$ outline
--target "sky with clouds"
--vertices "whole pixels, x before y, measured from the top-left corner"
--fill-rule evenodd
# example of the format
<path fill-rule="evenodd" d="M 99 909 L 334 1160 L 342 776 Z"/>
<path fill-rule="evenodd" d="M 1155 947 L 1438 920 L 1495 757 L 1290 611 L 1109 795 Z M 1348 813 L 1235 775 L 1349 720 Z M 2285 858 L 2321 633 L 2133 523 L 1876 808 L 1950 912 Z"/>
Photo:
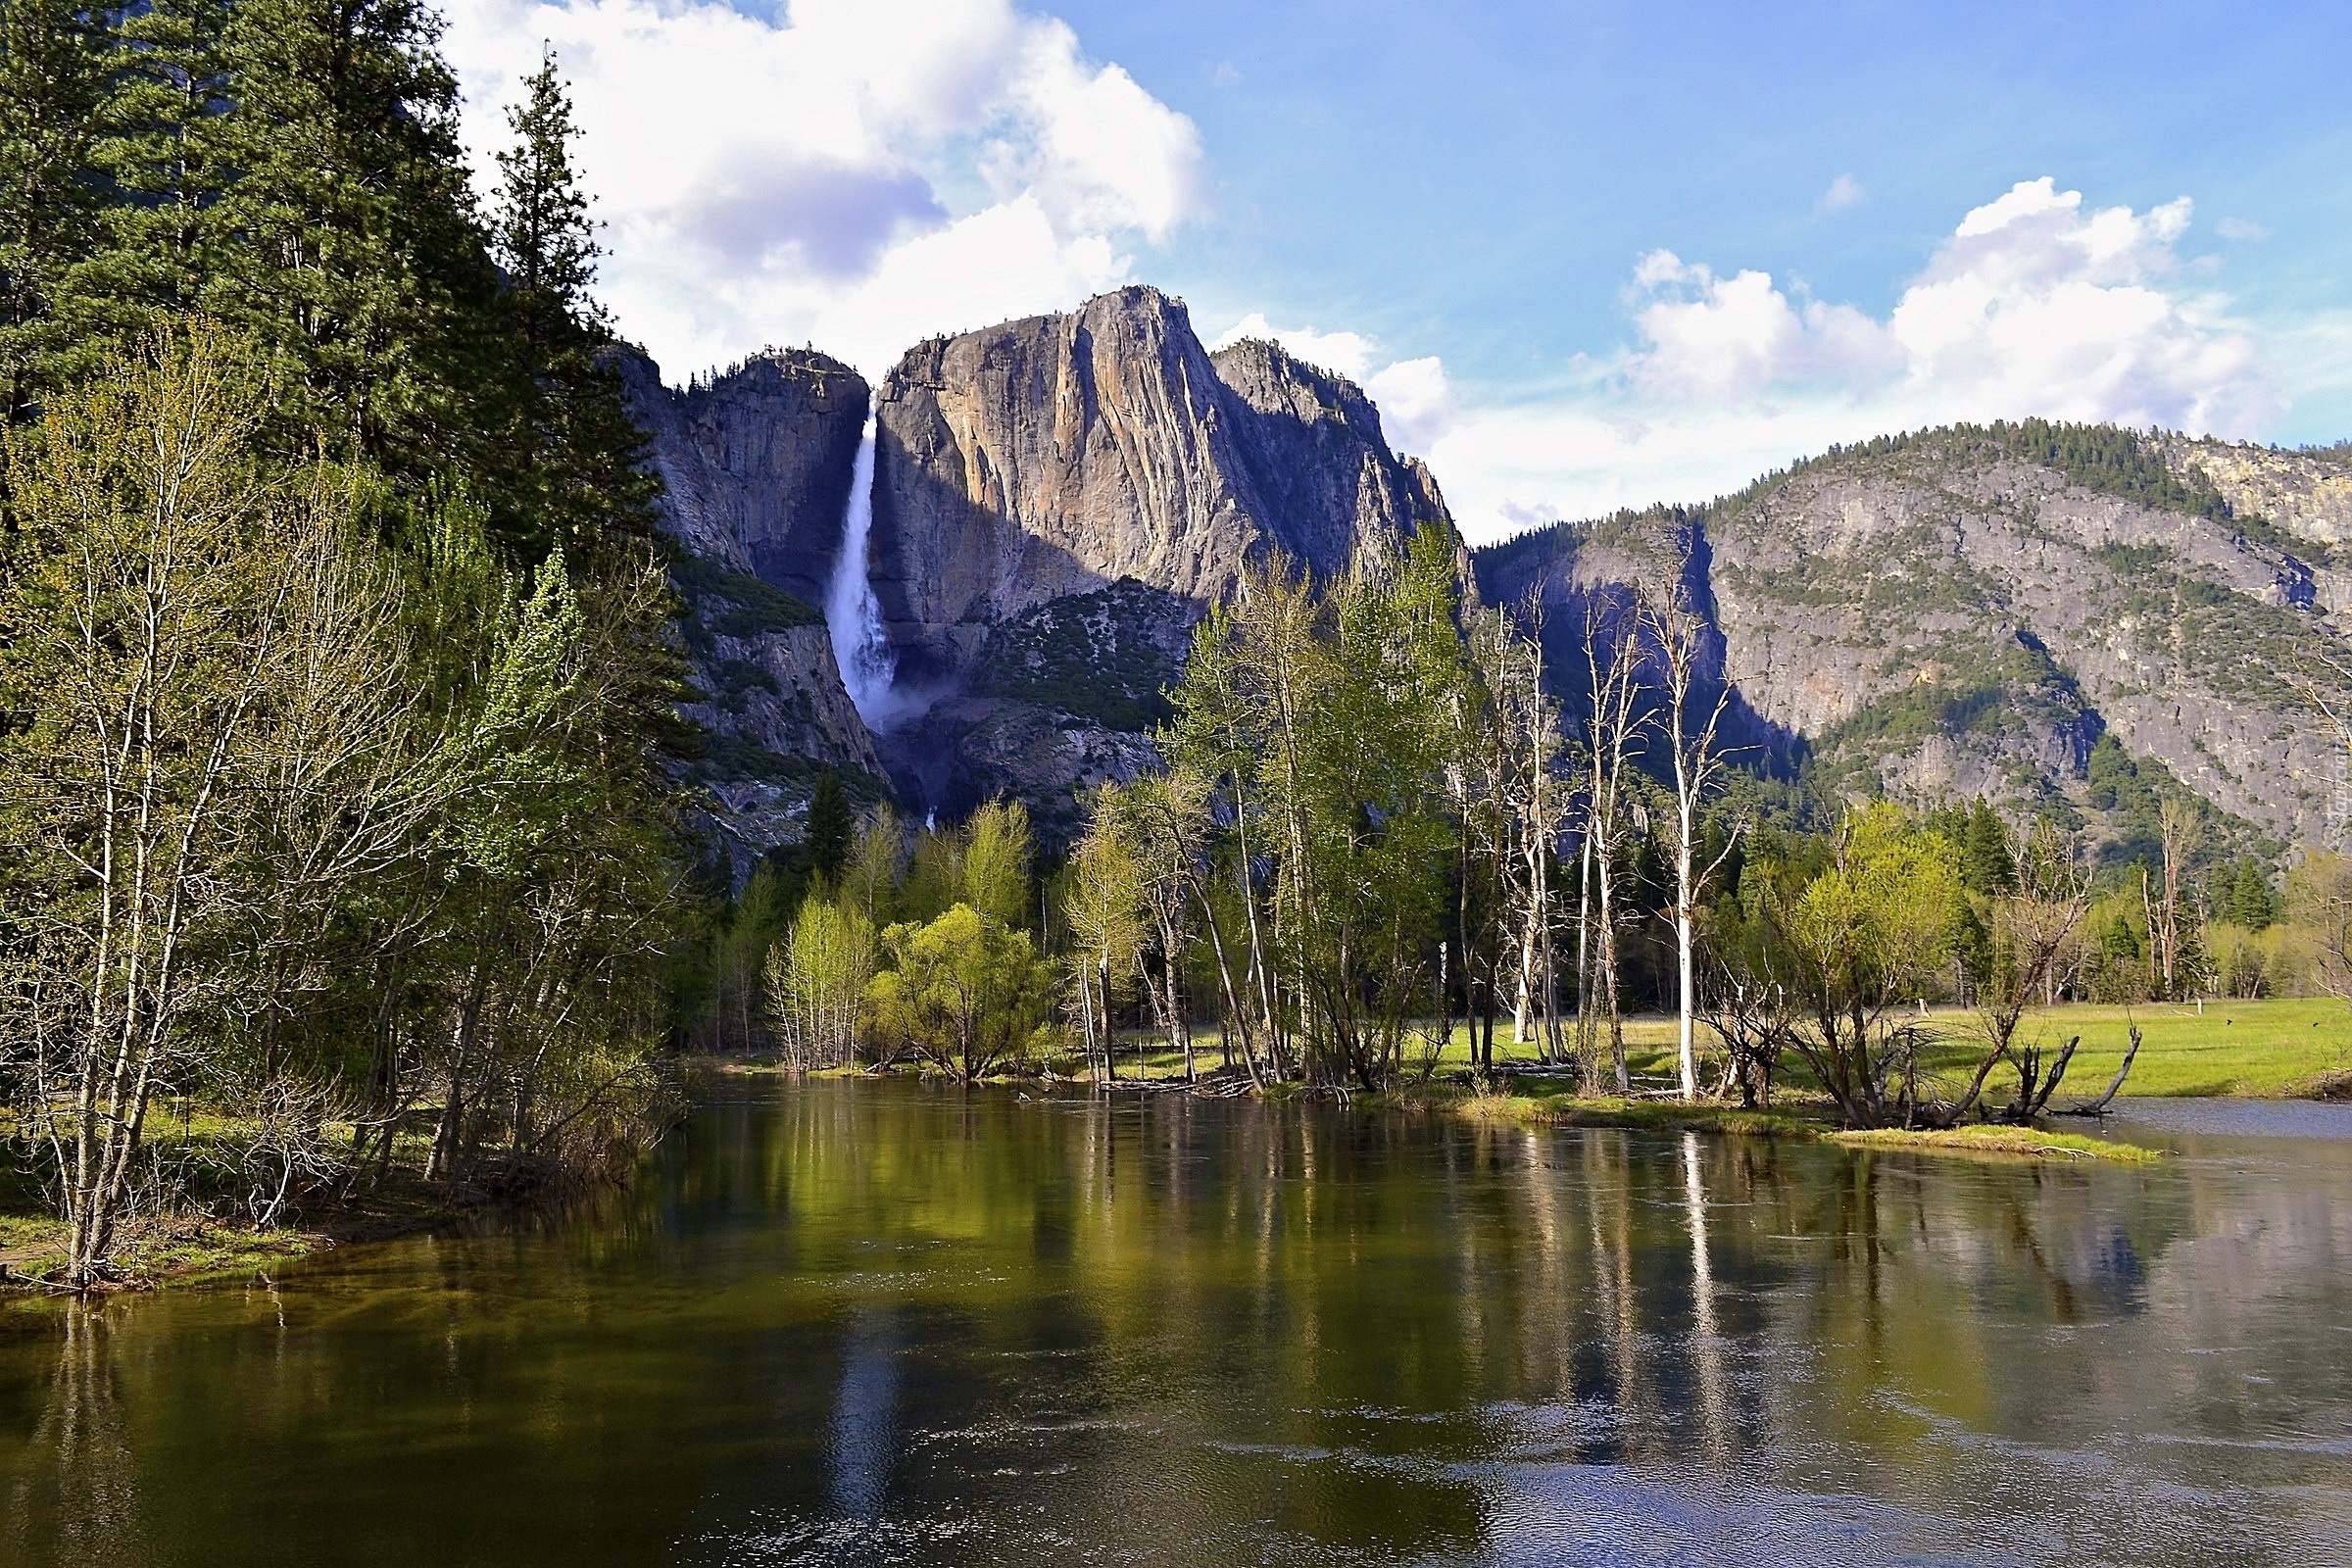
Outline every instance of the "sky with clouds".
<path fill-rule="evenodd" d="M 1366 386 L 1396 446 L 1426 456 L 1472 538 L 1659 500 L 1701 500 L 1830 444 L 1942 420 L 2045 415 L 2298 443 L 2352 435 L 2352 120 L 2337 109 L 2352 10 L 2338 5 L 1900 4 L 1895 0 L 1502 4 L 1061 0 L 1047 10 L 986 0 L 449 0 L 445 49 L 465 85 L 467 143 L 486 172 L 519 80 L 549 42 L 572 83 L 608 255 L 600 287 L 623 333 L 647 345 L 673 382 L 769 345 L 814 344 L 877 376 L 920 337 L 1058 308 L 1138 280 L 1185 297 L 1204 338 L 1267 335 Z"/>

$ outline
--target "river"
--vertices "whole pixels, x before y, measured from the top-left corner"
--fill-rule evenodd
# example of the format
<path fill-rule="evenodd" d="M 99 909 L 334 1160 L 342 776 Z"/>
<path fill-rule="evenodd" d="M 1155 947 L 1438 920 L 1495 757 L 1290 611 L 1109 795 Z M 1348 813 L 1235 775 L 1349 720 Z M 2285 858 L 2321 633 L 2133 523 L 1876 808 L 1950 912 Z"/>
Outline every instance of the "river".
<path fill-rule="evenodd" d="M 1781 1142 L 1522 1128 L 1240 1102 L 1057 1100 L 894 1083 L 721 1083 L 627 1192 L 576 1214 L 344 1250 L 244 1281 L 74 1307 L 24 1301 L 0 1309 L 0 1558 L 11 1564 L 1763 1563 L 2352 1564 L 2352 1111 L 2137 1107 L 2119 1132 L 2174 1152 L 2151 1167 L 1961 1159 Z"/>

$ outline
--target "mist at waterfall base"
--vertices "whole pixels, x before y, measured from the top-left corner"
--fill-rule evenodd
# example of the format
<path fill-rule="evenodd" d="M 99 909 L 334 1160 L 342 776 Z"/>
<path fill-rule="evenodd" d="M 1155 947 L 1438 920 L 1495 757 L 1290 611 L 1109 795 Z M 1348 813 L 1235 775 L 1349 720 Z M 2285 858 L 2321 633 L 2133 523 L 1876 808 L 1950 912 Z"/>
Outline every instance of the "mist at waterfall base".
<path fill-rule="evenodd" d="M 911 702 L 895 687 L 896 660 L 882 626 L 879 605 L 870 583 L 870 540 L 878 421 L 876 409 L 869 404 L 854 465 L 841 543 L 823 608 L 839 670 L 852 703 L 868 727 L 879 730 L 917 714 L 923 705 Z"/>

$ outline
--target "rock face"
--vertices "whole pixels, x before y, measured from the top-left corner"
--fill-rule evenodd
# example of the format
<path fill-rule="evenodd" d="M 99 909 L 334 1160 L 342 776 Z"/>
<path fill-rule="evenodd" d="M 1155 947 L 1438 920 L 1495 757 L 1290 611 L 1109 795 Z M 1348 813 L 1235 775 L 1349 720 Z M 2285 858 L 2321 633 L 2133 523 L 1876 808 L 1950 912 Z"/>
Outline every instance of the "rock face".
<path fill-rule="evenodd" d="M 1159 687 L 1177 674 L 1193 621 L 1255 560 L 1278 551 L 1319 575 L 1340 574 L 1446 511 L 1431 474 L 1387 448 L 1377 411 L 1357 387 L 1258 341 L 1207 352 L 1179 301 L 1132 287 L 1076 309 L 917 345 L 879 388 L 871 576 L 898 666 L 902 717 L 874 735 L 849 703 L 818 611 L 834 568 L 869 389 L 852 369 L 813 352 L 769 354 L 680 393 L 640 359 L 621 365 L 668 489 L 668 523 L 688 552 L 678 570 L 712 746 L 700 768 L 726 829 L 754 849 L 790 839 L 818 768 L 838 767 L 947 817 L 995 793 L 1027 800 L 1050 840 L 1075 830 L 1084 789 L 1148 767 Z M 2077 811 L 2099 832 L 2115 744 L 2205 796 L 2247 843 L 2335 843 L 2352 806 L 2340 760 L 2284 684 L 2318 647 L 2352 658 L 2352 457 L 2043 425 L 1933 431 L 1832 454 L 1711 507 L 1563 525 L 1479 552 L 1475 567 L 1490 603 L 1542 603 L 1553 679 L 1574 710 L 1586 609 L 1681 574 L 1718 635 L 1740 738 L 1850 794 L 1986 795 Z"/>
<path fill-rule="evenodd" d="M 2184 480 L 2201 477 L 2221 493 L 2239 515 L 2265 518 L 2284 532 L 2311 544 L 2352 548 L 2352 450 L 2340 447 L 2321 452 L 2293 452 L 2176 436 L 2161 437 L 2159 445 L 2167 465 Z"/>
<path fill-rule="evenodd" d="M 817 766 L 885 770 L 911 807 L 952 815 L 995 793 L 1025 799 L 1049 839 L 1076 828 L 1080 791 L 1148 766 L 1158 690 L 1179 671 L 1191 625 L 1254 558 L 1279 550 L 1317 574 L 1338 574 L 1445 511 L 1432 475 L 1389 452 L 1373 406 L 1354 385 L 1255 341 L 1208 354 L 1179 302 L 1141 287 L 1096 298 L 1077 310 L 918 345 L 884 381 L 879 400 L 870 572 L 911 716 L 871 734 L 849 703 L 818 612 L 835 565 L 868 387 L 847 366 L 810 352 L 769 354 L 680 393 L 639 357 L 620 365 L 667 489 L 667 523 L 691 556 L 677 575 L 692 612 L 687 630 L 710 702 L 692 710 L 713 736 L 704 773 L 727 829 L 755 848 L 789 838 Z"/>
<path fill-rule="evenodd" d="M 651 438 L 654 462 L 665 484 L 669 527 L 693 554 L 734 570 L 749 572 L 811 605 L 821 605 L 838 551 L 854 460 L 870 398 L 867 383 L 852 368 L 810 350 L 767 353 L 683 392 L 665 388 L 651 362 L 633 355 L 621 363 L 631 408 Z"/>
<path fill-rule="evenodd" d="M 2134 758 L 2154 761 L 2223 810 L 2278 842 L 2318 845 L 2341 835 L 2337 755 L 2284 683 L 2303 650 L 2345 643 L 2312 589 L 2312 572 L 2278 527 L 2190 496 L 2136 498 L 2146 480 L 2098 489 L 2050 464 L 2021 460 L 1963 431 L 1936 431 L 1823 459 L 1711 508 L 1562 526 L 1479 553 L 1480 580 L 1492 598 L 1541 595 L 1553 625 L 1580 619 L 1585 602 L 1663 579 L 1693 541 L 1692 569 L 1722 637 L 1722 659 L 1767 739 L 1811 756 L 1830 781 L 1920 798 L 1982 794 L 2095 811 L 2086 775 L 2093 744 L 2110 734 Z"/>
<path fill-rule="evenodd" d="M 822 768 L 840 768 L 870 791 L 882 788 L 882 762 L 845 689 L 819 606 L 838 552 L 852 467 L 868 403 L 867 384 L 846 366 L 811 352 L 765 355 L 685 392 L 667 389 L 651 362 L 632 354 L 616 360 L 633 413 L 650 437 L 653 463 L 665 483 L 664 521 L 684 551 L 673 573 L 688 612 L 682 625 L 705 700 L 686 709 L 708 735 L 708 754 L 694 769 L 718 806 L 713 817 L 722 837 L 752 856 L 796 838 L 808 796 Z"/>
<path fill-rule="evenodd" d="M 1151 666 L 1146 697 L 1178 670 L 1192 621 L 1236 583 L 1246 563 L 1277 550 L 1320 575 L 1340 574 L 1445 511 L 1433 478 L 1389 452 L 1373 406 L 1355 386 L 1258 341 L 1208 354 L 1180 303 L 1146 287 L 1096 298 L 1070 315 L 1034 318 L 916 346 L 887 377 L 880 391 L 872 575 L 904 686 L 932 700 L 922 717 L 881 738 L 895 779 L 927 808 L 954 812 L 994 792 L 1025 798 L 1050 838 L 1076 824 L 1076 792 L 1104 778 L 1130 776 L 1150 759 L 1135 671 Z M 1034 662 L 1052 645 L 1050 679 Z"/>
<path fill-rule="evenodd" d="M 1319 574 L 1337 573 L 1442 509 L 1433 484 L 1388 452 L 1374 408 L 1355 387 L 1261 343 L 1241 343 L 1212 358 L 1196 337 L 1183 305 L 1146 287 L 1099 297 L 1069 315 L 1034 318 L 917 346 L 886 379 L 881 392 L 873 576 L 904 679 L 915 685 L 960 684 L 982 652 L 991 626 L 1047 602 L 1128 578 L 1200 605 L 1226 592 L 1252 556 L 1278 548 Z"/>

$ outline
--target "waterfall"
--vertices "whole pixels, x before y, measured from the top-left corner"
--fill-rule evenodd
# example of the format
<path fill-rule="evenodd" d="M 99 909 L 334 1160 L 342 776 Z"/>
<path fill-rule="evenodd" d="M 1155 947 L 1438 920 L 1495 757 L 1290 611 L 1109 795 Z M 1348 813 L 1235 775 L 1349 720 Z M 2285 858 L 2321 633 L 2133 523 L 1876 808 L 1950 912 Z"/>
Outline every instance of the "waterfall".
<path fill-rule="evenodd" d="M 877 601 L 870 584 L 870 537 L 877 428 L 877 410 L 869 404 L 854 465 L 841 543 L 826 597 L 825 615 L 842 679 L 853 704 L 869 725 L 877 723 L 891 707 L 896 661 L 884 634 Z"/>

